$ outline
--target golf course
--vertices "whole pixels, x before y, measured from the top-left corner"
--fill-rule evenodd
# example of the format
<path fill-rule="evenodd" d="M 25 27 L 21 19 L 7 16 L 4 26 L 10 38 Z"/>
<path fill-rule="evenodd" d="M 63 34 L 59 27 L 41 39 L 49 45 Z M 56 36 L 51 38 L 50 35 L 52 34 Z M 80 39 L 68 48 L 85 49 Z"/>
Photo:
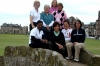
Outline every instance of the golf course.
<path fill-rule="evenodd" d="M 9 34 L 0 34 L 0 56 L 4 55 L 4 50 L 6 46 L 20 46 L 25 45 L 23 46 L 28 46 L 28 44 L 29 36 L 23 35 Z M 89 39 L 89 38 L 85 40 L 85 49 L 89 50 L 91 52 L 96 55 L 100 55 L 100 40 L 93 39 Z"/>

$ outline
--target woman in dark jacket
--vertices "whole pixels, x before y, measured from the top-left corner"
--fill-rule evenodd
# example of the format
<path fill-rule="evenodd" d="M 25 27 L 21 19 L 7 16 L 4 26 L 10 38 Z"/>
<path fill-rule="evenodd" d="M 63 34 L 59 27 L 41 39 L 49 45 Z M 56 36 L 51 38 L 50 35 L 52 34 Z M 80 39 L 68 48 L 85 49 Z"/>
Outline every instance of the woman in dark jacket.
<path fill-rule="evenodd" d="M 58 22 L 54 22 L 53 26 L 53 30 L 50 34 L 50 41 L 52 42 L 53 46 L 53 50 L 58 52 L 62 54 L 64 57 L 65 51 L 65 41 L 63 33 L 60 31 L 60 24 Z"/>
<path fill-rule="evenodd" d="M 71 59 L 72 54 L 71 50 L 71 46 L 72 48 L 74 45 L 75 50 L 75 54 L 74 61 L 78 62 L 79 60 L 79 58 L 80 50 L 84 48 L 85 47 L 84 43 L 85 39 L 85 30 L 81 28 L 82 26 L 82 24 L 80 20 L 76 20 L 75 25 L 74 23 L 75 29 L 72 31 L 71 36 L 71 41 L 72 43 L 67 44 L 68 57 L 65 59 Z"/>

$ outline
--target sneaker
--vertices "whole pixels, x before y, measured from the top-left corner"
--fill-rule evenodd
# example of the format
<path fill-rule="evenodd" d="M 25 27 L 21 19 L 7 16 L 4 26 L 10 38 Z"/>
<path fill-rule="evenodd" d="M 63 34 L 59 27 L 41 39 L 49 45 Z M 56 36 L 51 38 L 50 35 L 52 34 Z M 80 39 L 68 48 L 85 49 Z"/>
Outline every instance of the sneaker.
<path fill-rule="evenodd" d="M 79 59 L 74 59 L 75 62 L 79 62 Z"/>
<path fill-rule="evenodd" d="M 65 58 L 68 60 L 71 58 L 67 57 Z"/>
<path fill-rule="evenodd" d="M 69 57 L 71 58 L 67 57 L 65 58 L 68 60 L 74 59 L 73 58 L 73 56 Z"/>

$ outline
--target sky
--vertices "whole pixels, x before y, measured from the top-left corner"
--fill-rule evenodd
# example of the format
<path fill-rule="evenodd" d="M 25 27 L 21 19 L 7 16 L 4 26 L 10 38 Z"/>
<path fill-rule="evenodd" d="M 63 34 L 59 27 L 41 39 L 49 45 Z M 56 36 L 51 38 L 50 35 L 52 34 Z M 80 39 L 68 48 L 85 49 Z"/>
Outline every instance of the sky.
<path fill-rule="evenodd" d="M 21 24 L 23 26 L 28 26 L 30 24 L 29 17 L 30 12 L 33 8 L 33 4 L 34 0 L 0 0 L 0 25 L 1 25 L 6 22 L 6 23 Z M 98 0 L 56 0 L 59 2 L 63 3 L 64 6 L 63 11 L 64 9 L 68 17 L 72 16 L 77 17 L 83 22 L 86 24 L 89 24 L 91 22 L 95 22 L 98 18 L 98 12 L 100 9 L 100 1 Z M 45 4 L 51 5 L 51 1 L 53 0 L 39 0 L 41 4 L 40 9 L 39 7 L 40 12 L 44 10 L 43 8 Z"/>

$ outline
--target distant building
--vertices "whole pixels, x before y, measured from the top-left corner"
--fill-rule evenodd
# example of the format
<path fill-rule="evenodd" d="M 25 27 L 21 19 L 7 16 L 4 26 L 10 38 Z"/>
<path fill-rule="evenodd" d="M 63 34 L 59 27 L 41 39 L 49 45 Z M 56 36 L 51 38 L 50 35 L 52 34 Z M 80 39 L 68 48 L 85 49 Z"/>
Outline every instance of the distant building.
<path fill-rule="evenodd" d="M 22 27 L 21 25 L 15 24 L 10 24 L 4 23 L 1 27 L 1 33 L 5 33 L 18 34 L 27 34 L 28 32 L 28 27 L 26 26 Z"/>
<path fill-rule="evenodd" d="M 73 30 L 75 28 L 74 25 L 75 21 L 79 18 L 76 18 L 72 16 L 68 18 L 70 23 L 70 26 Z M 82 22 L 82 28 L 84 28 L 84 22 Z"/>
<path fill-rule="evenodd" d="M 96 35 L 99 36 L 100 36 L 100 10 L 98 13 L 98 20 L 96 20 Z"/>
<path fill-rule="evenodd" d="M 96 30 L 95 26 L 96 28 L 96 23 L 95 22 L 91 22 L 88 27 L 89 31 L 89 35 L 91 36 L 95 36 L 96 34 L 95 35 L 94 30 Z"/>

